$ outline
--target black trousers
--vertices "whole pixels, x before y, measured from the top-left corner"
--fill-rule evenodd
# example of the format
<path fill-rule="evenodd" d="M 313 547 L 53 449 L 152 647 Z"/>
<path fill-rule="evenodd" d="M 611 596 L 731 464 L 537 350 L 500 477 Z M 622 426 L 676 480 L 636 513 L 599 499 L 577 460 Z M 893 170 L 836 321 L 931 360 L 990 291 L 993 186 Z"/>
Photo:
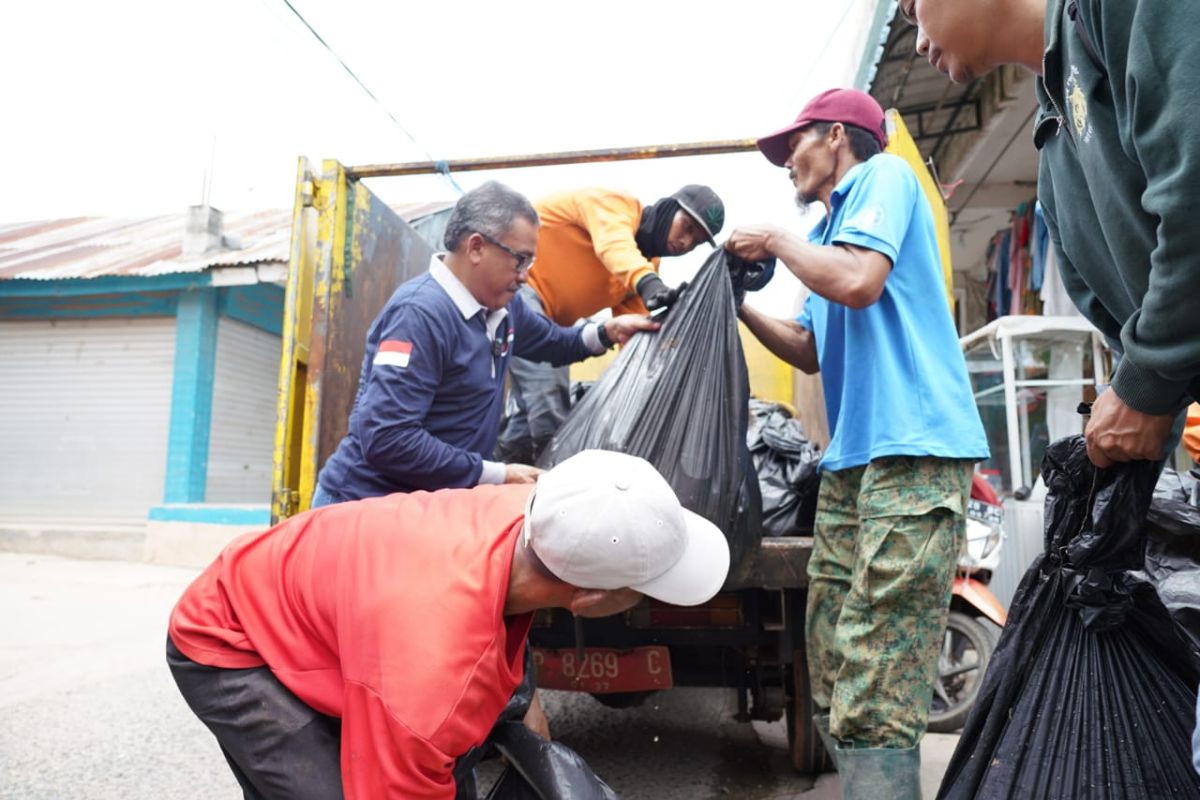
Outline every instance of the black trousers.
<path fill-rule="evenodd" d="M 167 662 L 177 685 L 189 707 L 214 734 L 247 800 L 340 800 L 343 796 L 340 766 L 340 720 L 320 714 L 291 693 L 266 667 L 247 669 L 223 669 L 201 665 L 185 657 L 168 637 L 166 647 Z"/>

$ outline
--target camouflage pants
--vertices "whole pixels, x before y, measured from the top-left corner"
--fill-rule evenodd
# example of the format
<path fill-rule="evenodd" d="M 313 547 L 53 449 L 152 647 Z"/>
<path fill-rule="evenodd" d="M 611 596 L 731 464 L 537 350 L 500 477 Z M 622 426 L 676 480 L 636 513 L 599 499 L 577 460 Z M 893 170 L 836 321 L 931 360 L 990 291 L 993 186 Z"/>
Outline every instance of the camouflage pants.
<path fill-rule="evenodd" d="M 808 567 L 809 581 L 806 626 L 808 660 L 815 706 L 830 710 L 832 735 L 857 746 L 903 748 L 916 746 L 924 732 L 948 610 L 951 586 L 965 533 L 965 513 L 973 466 L 967 461 L 928 457 L 886 457 L 857 468 L 822 473 L 815 524 L 813 552 Z"/>

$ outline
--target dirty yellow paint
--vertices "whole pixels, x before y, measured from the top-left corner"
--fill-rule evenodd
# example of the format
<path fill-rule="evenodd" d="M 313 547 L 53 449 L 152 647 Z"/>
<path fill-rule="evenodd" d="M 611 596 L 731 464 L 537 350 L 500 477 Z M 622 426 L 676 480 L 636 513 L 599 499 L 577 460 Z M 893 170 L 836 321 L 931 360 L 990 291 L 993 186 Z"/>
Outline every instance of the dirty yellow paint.
<path fill-rule="evenodd" d="M 619 350 L 613 349 L 599 356 L 570 365 L 569 373 L 571 382 L 582 381 L 595 381 L 615 361 Z"/>
<path fill-rule="evenodd" d="M 372 196 L 368 189 L 359 181 L 355 181 L 353 185 L 354 197 L 354 212 L 353 231 L 367 231 L 370 224 L 370 211 L 372 203 Z M 350 275 L 364 262 L 364 254 L 362 248 L 364 237 L 352 235 L 350 239 Z"/>
<path fill-rule="evenodd" d="M 945 286 L 951 310 L 954 310 L 953 279 L 948 215 L 941 191 L 906 127 L 900 114 L 896 109 L 889 109 L 886 113 L 886 121 L 888 136 L 888 145 L 886 152 L 892 153 L 904 159 L 913 169 L 932 210 L 937 234 L 939 253 L 942 263 Z"/>
<path fill-rule="evenodd" d="M 273 523 L 297 511 L 296 485 L 299 454 L 298 434 L 302 421 L 301 407 L 297 400 L 302 391 L 308 352 L 308 335 L 311 313 L 312 247 L 315 242 L 311 223 L 315 221 L 309 207 L 311 199 L 311 164 L 302 156 L 298 161 L 287 285 L 285 295 L 280 364 L 277 384 L 276 419 L 273 460 L 271 513 Z"/>
<path fill-rule="evenodd" d="M 309 302 L 311 311 L 305 316 L 309 322 L 305 340 L 308 344 L 308 367 L 305 371 L 303 384 L 297 386 L 303 393 L 301 430 L 295 468 L 297 501 L 294 512 L 308 509 L 316 485 L 322 374 L 323 366 L 323 350 L 336 300 L 343 288 L 344 243 L 346 232 L 345 214 L 347 179 L 344 169 L 335 159 L 322 162 L 321 174 L 312 181 L 313 205 L 316 212 L 315 241 L 312 250 Z"/>
<path fill-rule="evenodd" d="M 776 357 L 762 345 L 744 325 L 739 322 L 739 334 L 746 359 L 752 396 L 760 399 L 788 404 L 789 408 L 793 403 L 793 394 L 792 367 Z"/>

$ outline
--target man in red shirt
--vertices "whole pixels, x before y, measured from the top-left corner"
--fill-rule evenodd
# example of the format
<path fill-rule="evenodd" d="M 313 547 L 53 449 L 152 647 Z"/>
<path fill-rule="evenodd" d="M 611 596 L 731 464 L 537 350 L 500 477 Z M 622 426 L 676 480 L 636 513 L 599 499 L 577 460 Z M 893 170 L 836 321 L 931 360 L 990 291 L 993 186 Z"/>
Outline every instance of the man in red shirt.
<path fill-rule="evenodd" d="M 525 640 L 535 610 L 560 606 L 588 618 L 621 613 L 646 595 L 681 606 L 703 603 L 721 589 L 730 559 L 724 536 L 712 523 L 682 508 L 666 481 L 644 459 L 606 451 L 584 451 L 543 474 L 535 485 L 505 485 L 391 495 L 316 509 L 235 541 L 188 587 L 170 617 L 167 662 L 188 705 L 214 733 L 247 798 L 440 798 L 455 797 L 455 759 L 483 742 L 523 675 Z"/>

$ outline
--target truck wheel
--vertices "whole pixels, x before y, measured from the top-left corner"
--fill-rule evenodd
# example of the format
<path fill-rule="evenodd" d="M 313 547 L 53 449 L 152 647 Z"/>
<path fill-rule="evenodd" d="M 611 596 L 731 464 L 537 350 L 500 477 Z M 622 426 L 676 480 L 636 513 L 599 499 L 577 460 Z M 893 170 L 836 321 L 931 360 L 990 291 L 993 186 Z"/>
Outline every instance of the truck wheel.
<path fill-rule="evenodd" d="M 977 696 L 994 647 L 994 640 L 987 630 L 971 616 L 953 610 L 949 615 L 947 627 L 938 661 L 938 672 L 931 704 L 927 730 L 938 733 L 949 733 L 959 730 L 965 722 Z"/>
<path fill-rule="evenodd" d="M 793 765 L 798 772 L 809 775 L 836 771 L 831 756 L 825 749 L 812 720 L 815 710 L 811 694 L 806 654 L 804 650 L 793 651 L 792 676 L 789 701 L 786 705 L 786 727 Z"/>

